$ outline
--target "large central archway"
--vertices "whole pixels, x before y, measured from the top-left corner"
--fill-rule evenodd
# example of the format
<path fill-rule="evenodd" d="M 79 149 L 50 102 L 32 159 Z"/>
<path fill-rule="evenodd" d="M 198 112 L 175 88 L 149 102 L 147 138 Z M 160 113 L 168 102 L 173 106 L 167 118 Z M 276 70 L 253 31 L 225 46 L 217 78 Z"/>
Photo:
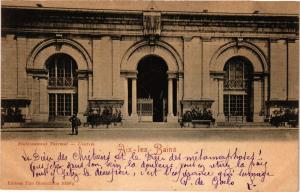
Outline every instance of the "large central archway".
<path fill-rule="evenodd" d="M 169 44 L 163 41 L 157 41 L 153 44 L 149 45 L 148 41 L 143 40 L 132 45 L 123 56 L 121 62 L 121 73 L 125 78 L 124 86 L 125 90 L 124 107 L 124 117 L 134 121 L 136 120 L 143 121 L 158 121 L 177 122 L 177 112 L 180 106 L 180 100 L 182 100 L 183 94 L 183 79 L 181 74 L 183 74 L 183 64 L 182 59 L 176 50 Z M 138 88 L 142 85 L 145 84 L 141 77 L 143 73 L 149 70 L 154 70 L 151 68 L 159 69 L 164 72 L 164 78 L 162 78 L 164 83 L 150 83 L 155 87 L 164 84 L 163 99 L 157 100 L 155 96 L 158 91 L 149 91 L 152 93 L 143 95 Z M 153 77 L 158 80 L 160 76 L 154 75 L 153 74 L 149 77 Z M 145 101 L 146 105 L 140 105 L 142 96 L 143 97 L 142 101 Z M 159 105 L 159 101 L 165 102 Z M 142 111 L 144 106 L 147 110 Z M 144 69 L 143 65 L 148 66 Z M 160 67 L 162 68 L 155 68 L 155 66 Z M 148 110 L 149 106 L 152 110 Z M 161 112 L 156 116 L 157 112 Z M 151 99 L 152 103 L 150 104 Z"/>
<path fill-rule="evenodd" d="M 137 97 L 140 102 L 148 101 L 153 104 L 147 109 L 142 109 L 145 111 L 149 110 L 148 115 L 152 116 L 152 122 L 162 122 L 166 120 L 167 98 L 168 91 L 168 74 L 167 76 L 168 67 L 165 61 L 161 58 L 152 54 L 141 59 L 137 66 L 138 71 L 137 82 Z M 146 104 L 143 108 L 147 108 Z"/>

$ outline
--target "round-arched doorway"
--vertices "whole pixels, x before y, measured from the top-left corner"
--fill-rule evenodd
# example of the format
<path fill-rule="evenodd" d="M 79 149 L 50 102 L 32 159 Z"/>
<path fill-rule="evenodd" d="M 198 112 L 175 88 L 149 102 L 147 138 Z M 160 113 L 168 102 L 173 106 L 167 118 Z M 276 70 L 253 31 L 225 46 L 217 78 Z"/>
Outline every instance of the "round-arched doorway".
<path fill-rule="evenodd" d="M 77 65 L 74 59 L 70 56 L 66 54 L 60 53 L 59 54 L 55 54 L 50 57 L 46 62 L 46 67 L 48 71 L 48 78 L 49 114 L 49 120 L 62 120 L 64 121 L 69 119 L 67 118 L 74 113 L 78 113 L 78 98 L 77 89 L 78 85 L 77 72 L 76 74 L 77 69 Z"/>
<path fill-rule="evenodd" d="M 168 87 L 168 74 L 167 76 L 168 67 L 165 61 L 161 58 L 152 54 L 141 59 L 139 63 L 137 68 L 138 72 L 137 79 L 137 93 L 138 103 L 137 110 L 139 116 L 149 116 L 149 120 L 155 122 L 162 122 L 166 121 L 167 109 Z"/>
<path fill-rule="evenodd" d="M 239 56 L 236 56 L 229 59 L 226 63 L 224 67 L 224 100 L 224 114 L 227 121 L 234 121 L 238 122 L 253 121 L 253 66 L 251 62 L 247 58 Z"/>

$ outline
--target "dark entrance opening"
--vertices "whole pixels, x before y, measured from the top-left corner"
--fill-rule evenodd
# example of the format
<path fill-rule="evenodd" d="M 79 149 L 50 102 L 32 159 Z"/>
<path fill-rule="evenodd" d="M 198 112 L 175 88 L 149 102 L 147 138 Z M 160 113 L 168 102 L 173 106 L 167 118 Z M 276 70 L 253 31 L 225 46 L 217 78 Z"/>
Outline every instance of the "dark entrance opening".
<path fill-rule="evenodd" d="M 146 98 L 153 99 L 153 122 L 163 122 L 166 110 L 167 92 L 167 85 L 168 81 L 167 76 L 167 69 L 168 71 L 167 65 L 163 59 L 157 56 L 152 55 L 144 57 L 138 64 L 137 88 L 137 98 Z"/>

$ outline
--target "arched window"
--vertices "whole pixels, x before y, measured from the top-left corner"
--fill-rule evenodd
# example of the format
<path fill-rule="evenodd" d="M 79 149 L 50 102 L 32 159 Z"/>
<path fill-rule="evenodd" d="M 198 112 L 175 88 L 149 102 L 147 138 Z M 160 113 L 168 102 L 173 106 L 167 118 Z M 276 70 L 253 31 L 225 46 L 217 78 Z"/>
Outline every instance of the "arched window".
<path fill-rule="evenodd" d="M 64 116 L 69 116 L 73 114 L 71 113 L 77 112 L 78 105 L 77 98 L 77 87 L 78 83 L 76 69 L 77 71 L 77 65 L 73 58 L 68 55 L 64 54 L 55 54 L 48 59 L 46 65 L 48 72 L 48 82 L 49 104 L 49 119 L 52 120 L 57 117 Z"/>
<path fill-rule="evenodd" d="M 252 110 L 251 107 L 252 82 L 252 75 L 253 71 L 251 62 L 247 59 L 243 57 L 233 57 L 225 63 L 224 72 L 225 70 L 224 79 L 224 113 L 227 118 L 227 120 L 232 121 L 234 120 L 239 121 L 251 121 Z"/>
<path fill-rule="evenodd" d="M 47 68 L 49 72 L 48 82 L 48 86 L 51 87 L 76 87 L 77 85 L 77 77 L 76 73 L 77 67 L 76 62 L 69 56 L 65 54 L 55 54 L 54 56 L 50 57 L 50 58 L 47 63 Z"/>

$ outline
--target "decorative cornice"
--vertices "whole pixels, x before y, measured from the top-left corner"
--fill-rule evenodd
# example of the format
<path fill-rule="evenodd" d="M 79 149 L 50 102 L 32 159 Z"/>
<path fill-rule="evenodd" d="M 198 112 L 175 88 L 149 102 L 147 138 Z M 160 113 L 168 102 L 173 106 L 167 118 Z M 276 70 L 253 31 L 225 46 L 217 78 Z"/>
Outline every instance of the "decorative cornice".
<path fill-rule="evenodd" d="M 5 7 L 2 7 L 2 18 L 6 21 L 2 26 L 2 32 L 31 33 L 44 33 L 51 34 L 59 32 L 59 33 L 95 35 L 146 35 L 150 34 L 155 35 L 165 35 L 169 36 L 170 32 L 173 36 L 178 32 L 183 33 L 178 37 L 189 34 L 192 36 L 199 36 L 203 33 L 223 33 L 229 35 L 232 33 L 239 33 L 240 35 L 244 33 L 256 34 L 283 35 L 298 35 L 299 16 L 295 15 L 265 14 L 243 14 L 213 13 L 174 12 L 159 11 L 151 12 L 134 11 L 106 10 L 107 11 L 80 9 L 43 8 L 41 9 L 35 8 Z M 78 25 L 83 26 L 78 30 Z M 32 22 L 23 22 L 28 20 Z M 177 29 L 174 31 L 174 26 Z M 154 18 L 153 22 L 150 20 Z"/>

